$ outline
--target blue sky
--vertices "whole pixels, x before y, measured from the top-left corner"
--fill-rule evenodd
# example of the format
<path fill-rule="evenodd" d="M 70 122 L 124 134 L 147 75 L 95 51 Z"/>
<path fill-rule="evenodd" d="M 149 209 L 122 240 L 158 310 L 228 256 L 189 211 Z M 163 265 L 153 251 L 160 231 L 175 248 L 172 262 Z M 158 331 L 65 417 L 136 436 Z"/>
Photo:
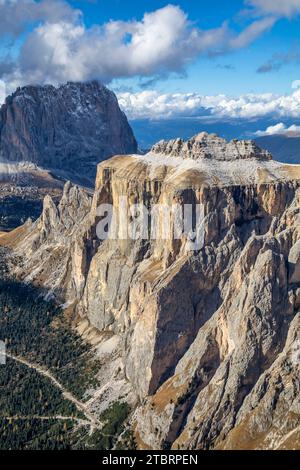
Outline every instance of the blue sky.
<path fill-rule="evenodd" d="M 154 86 L 163 91 L 194 91 L 209 94 L 223 93 L 230 94 L 275 92 L 280 93 L 285 93 L 290 91 L 291 82 L 299 77 L 300 53 L 300 16 L 295 15 L 290 18 L 282 17 L 274 27 L 248 46 L 240 50 L 229 53 L 221 57 L 207 58 L 201 57 L 186 69 L 186 76 L 180 78 L 172 76 L 164 83 L 164 79 Z M 90 26 L 96 23 L 102 24 L 112 20 L 123 20 L 127 21 L 133 19 L 141 20 L 145 12 L 150 12 L 172 3 L 180 6 L 183 11 L 187 13 L 190 20 L 201 29 L 217 28 L 225 21 L 229 21 L 236 31 L 241 31 L 248 21 L 241 13 L 245 8 L 244 2 L 239 0 L 186 0 L 171 2 L 159 0 L 142 0 L 138 1 L 110 0 L 73 1 L 69 2 L 76 8 L 80 8 L 84 13 L 86 24 Z M 299 63 L 294 61 L 275 72 L 262 74 L 256 72 L 259 67 L 270 60 L 274 54 L 285 54 L 299 47 Z M 136 80 L 131 80 L 132 85 L 139 82 Z"/>
<path fill-rule="evenodd" d="M 181 0 L 176 1 L 150 0 L 131 1 L 119 0 L 1 0 L 0 5 L 0 101 L 17 87 L 31 83 L 58 85 L 63 82 L 98 79 L 116 92 L 122 107 L 131 119 L 162 119 L 171 118 L 197 119 L 203 122 L 248 120 L 250 129 L 256 128 L 253 122 L 257 122 L 257 132 L 296 132 L 300 124 L 300 0 Z"/>
<path fill-rule="evenodd" d="M 172 3 L 179 6 L 188 13 L 192 20 L 197 22 L 204 27 L 217 26 L 225 19 L 231 18 L 236 14 L 243 2 L 236 0 L 231 1 L 217 0 L 212 1 L 198 0 L 183 0 L 179 1 L 149 0 L 130 1 L 122 0 L 93 0 L 89 1 L 73 0 L 69 2 L 74 8 L 78 8 L 84 11 L 87 24 L 102 23 L 112 20 L 131 20 L 132 18 L 141 19 L 145 12 L 151 12 Z"/>

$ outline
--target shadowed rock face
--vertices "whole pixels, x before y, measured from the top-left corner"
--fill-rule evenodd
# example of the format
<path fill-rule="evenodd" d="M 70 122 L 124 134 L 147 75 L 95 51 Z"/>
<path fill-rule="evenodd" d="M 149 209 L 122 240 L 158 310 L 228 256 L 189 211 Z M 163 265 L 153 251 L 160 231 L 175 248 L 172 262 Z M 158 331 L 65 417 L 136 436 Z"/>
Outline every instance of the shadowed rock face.
<path fill-rule="evenodd" d="M 140 448 L 241 448 L 299 448 L 300 404 L 299 400 L 300 318 L 300 260 L 299 251 L 300 229 L 300 167 L 281 165 L 264 158 L 256 158 L 264 152 L 257 150 L 253 156 L 251 144 L 239 160 L 235 154 L 222 163 L 218 141 L 214 159 L 214 137 L 205 136 L 210 149 L 210 160 L 218 165 L 183 155 L 171 156 L 153 152 L 145 156 L 115 157 L 99 165 L 93 201 L 82 191 L 67 184 L 58 208 L 50 198 L 46 198 L 42 217 L 33 224 L 24 226 L 5 240 L 17 256 L 22 256 L 23 264 L 11 269 L 20 279 L 42 285 L 74 305 L 77 317 L 100 331 L 113 334 L 121 340 L 123 368 L 134 393 L 142 400 L 134 415 L 133 428 Z M 204 247 L 188 253 L 186 236 L 176 240 L 109 240 L 101 242 L 96 238 L 97 208 L 101 203 L 113 203 L 117 209 L 120 197 L 124 197 L 129 204 L 190 204 L 201 203 L 204 207 Z M 123 218 L 118 215 L 117 224 L 121 227 Z M 241 143 L 237 147 L 245 149 L 245 144 Z"/>
<path fill-rule="evenodd" d="M 69 83 L 58 88 L 51 86 L 27 86 L 18 90 L 12 95 L 7 98 L 0 111 L 0 161 L 11 162 L 32 162 L 44 168 L 55 170 L 60 174 L 68 174 L 80 181 L 93 183 L 95 177 L 97 164 L 108 157 L 117 154 L 136 153 L 137 145 L 132 131 L 124 114 L 120 109 L 115 95 L 105 87 L 96 82 L 86 83 Z"/>
<path fill-rule="evenodd" d="M 292 132 L 287 135 L 275 135 L 260 137 L 255 139 L 258 145 L 270 151 L 275 159 L 289 164 L 300 164 L 300 156 L 299 152 L 300 146 L 300 135 Z"/>

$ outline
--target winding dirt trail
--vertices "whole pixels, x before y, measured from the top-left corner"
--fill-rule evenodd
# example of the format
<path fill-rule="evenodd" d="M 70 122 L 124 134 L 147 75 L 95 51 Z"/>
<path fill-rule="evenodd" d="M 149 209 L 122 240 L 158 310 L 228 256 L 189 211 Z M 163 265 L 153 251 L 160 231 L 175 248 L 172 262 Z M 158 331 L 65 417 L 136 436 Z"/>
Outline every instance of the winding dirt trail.
<path fill-rule="evenodd" d="M 58 420 L 61 421 L 74 421 L 81 425 L 91 426 L 90 425 L 90 421 L 79 418 L 75 416 L 68 416 L 56 415 L 50 416 L 30 415 L 31 416 L 23 415 L 16 415 L 14 416 L 8 416 L 4 417 L 9 421 L 28 420 L 37 419 L 35 420 L 46 421 Z"/>
<path fill-rule="evenodd" d="M 78 410 L 82 412 L 90 423 L 92 429 L 97 428 L 102 428 L 102 423 L 92 414 L 89 411 L 86 404 L 80 401 L 57 380 L 50 371 L 45 369 L 39 365 L 32 363 L 25 359 L 21 357 L 16 356 L 8 352 L 7 351 L 6 356 L 17 362 L 26 366 L 31 369 L 35 370 L 40 374 L 49 379 L 53 384 L 55 386 L 61 391 L 65 399 L 71 402 L 76 406 Z"/>

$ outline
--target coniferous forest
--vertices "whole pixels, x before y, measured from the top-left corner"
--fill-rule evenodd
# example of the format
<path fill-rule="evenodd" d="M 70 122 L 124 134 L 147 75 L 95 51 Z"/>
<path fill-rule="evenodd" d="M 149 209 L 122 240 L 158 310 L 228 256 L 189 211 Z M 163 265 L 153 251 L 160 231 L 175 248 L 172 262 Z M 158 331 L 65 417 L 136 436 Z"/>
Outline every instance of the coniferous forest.
<path fill-rule="evenodd" d="M 71 401 L 65 398 L 62 391 L 49 378 L 27 364 L 36 365 L 49 373 L 76 399 L 84 403 L 84 394 L 88 388 L 97 386 L 96 373 L 100 365 L 93 356 L 89 346 L 77 334 L 72 328 L 69 321 L 53 300 L 47 301 L 37 288 L 6 278 L 3 267 L 0 282 L 0 340 L 5 342 L 8 356 L 5 365 L 0 365 L 0 449 L 110 449 L 116 444 L 118 435 L 124 433 L 123 445 L 134 446 L 130 433 L 124 431 L 123 424 L 129 413 L 128 406 L 122 403 L 116 403 L 101 415 L 101 429 L 90 429 L 90 423 L 84 413 Z"/>

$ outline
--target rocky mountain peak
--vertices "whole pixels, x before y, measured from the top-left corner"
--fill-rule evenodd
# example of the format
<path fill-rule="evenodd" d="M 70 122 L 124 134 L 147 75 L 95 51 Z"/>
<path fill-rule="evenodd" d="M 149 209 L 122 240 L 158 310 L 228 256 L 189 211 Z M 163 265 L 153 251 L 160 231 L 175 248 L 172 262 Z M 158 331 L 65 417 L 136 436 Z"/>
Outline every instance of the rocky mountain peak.
<path fill-rule="evenodd" d="M 39 286 L 58 299 L 72 316 L 78 332 L 93 344 L 102 363 L 97 375 L 102 382 L 97 392 L 97 407 L 94 400 L 86 402 L 87 410 L 98 418 L 115 401 L 125 401 L 134 407 L 130 423 L 138 449 L 278 449 L 299 448 L 300 259 L 300 166 L 284 166 L 272 161 L 253 160 L 252 144 L 231 142 L 231 146 L 251 159 L 232 162 L 204 159 L 199 161 L 160 156 L 154 153 L 149 156 L 117 156 L 99 165 L 94 199 L 82 189 L 67 183 L 59 205 L 47 196 L 41 218 L 0 238 L 0 244 L 13 250 L 9 260 L 11 273 L 21 281 Z M 162 211 L 157 224 L 159 236 L 133 240 L 130 236 L 103 240 L 97 237 L 98 207 L 109 202 L 116 208 L 114 224 L 124 229 L 124 216 L 133 217 L 130 208 L 133 202 L 148 207 L 201 204 L 204 210 L 202 249 L 190 250 L 184 233 L 176 239 L 172 236 L 175 220 Z M 221 138 L 200 134 L 186 144 L 176 140 L 171 147 L 202 149 L 228 149 Z M 128 210 L 119 211 L 121 198 L 125 200 Z M 171 235 L 166 237 L 165 226 Z"/>
<path fill-rule="evenodd" d="M 93 185 L 96 169 L 98 163 L 115 154 L 135 153 L 137 149 L 137 144 L 124 112 L 120 110 L 116 96 L 104 86 L 96 81 L 84 83 L 75 83 L 71 82 L 57 87 L 51 85 L 39 86 L 27 86 L 17 89 L 15 93 L 8 97 L 0 110 L 0 161 L 9 163 L 16 162 L 32 162 L 43 168 L 50 169 L 62 176 Z"/>
<path fill-rule="evenodd" d="M 255 159 L 263 161 L 272 160 L 272 156 L 268 151 L 260 149 L 254 141 L 248 140 L 233 140 L 229 142 L 215 134 L 209 134 L 205 132 L 201 132 L 187 141 L 181 139 L 177 139 L 168 141 L 161 141 L 151 148 L 151 153 L 173 157 L 180 157 L 184 159 L 189 159 L 198 160 L 205 159 L 225 161 L 230 161 L 250 159 Z"/>

